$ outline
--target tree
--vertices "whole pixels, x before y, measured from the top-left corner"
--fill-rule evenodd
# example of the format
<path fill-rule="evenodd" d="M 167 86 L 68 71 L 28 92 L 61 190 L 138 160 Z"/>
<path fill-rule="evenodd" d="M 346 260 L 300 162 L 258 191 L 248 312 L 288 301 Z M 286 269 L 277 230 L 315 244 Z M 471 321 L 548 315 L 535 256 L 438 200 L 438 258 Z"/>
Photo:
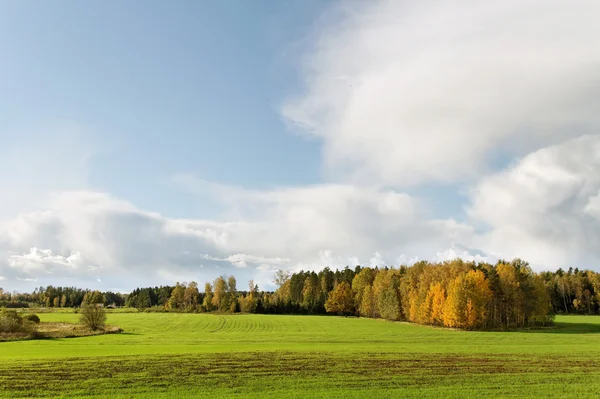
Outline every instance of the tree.
<path fill-rule="evenodd" d="M 185 287 L 185 283 L 181 284 L 177 282 L 175 287 L 172 292 L 171 296 L 166 306 L 170 309 L 181 309 L 184 307 Z"/>
<path fill-rule="evenodd" d="M 366 317 L 370 317 L 370 318 L 374 317 L 374 313 L 375 307 L 374 298 L 371 285 L 366 285 L 363 290 L 363 294 L 361 296 L 359 311 L 360 316 Z"/>
<path fill-rule="evenodd" d="M 228 277 L 227 286 L 227 296 L 226 294 L 228 304 L 228 308 L 229 312 L 233 313 L 239 311 L 239 304 L 237 300 L 236 293 L 237 295 L 236 281 L 235 277 L 232 275 Z"/>
<path fill-rule="evenodd" d="M 250 280 L 248 284 L 249 291 L 246 297 L 240 299 L 240 308 L 241 312 L 248 313 L 255 313 L 257 309 L 258 303 L 258 287 L 255 283 L 254 280 Z"/>
<path fill-rule="evenodd" d="M 90 291 L 85 294 L 83 298 L 83 303 L 88 304 L 100 304 L 105 302 L 105 299 L 103 295 L 100 291 L 96 290 L 92 291 Z"/>
<path fill-rule="evenodd" d="M 184 292 L 183 300 L 183 304 L 186 309 L 195 310 L 198 304 L 199 293 L 198 285 L 195 281 L 191 281 L 188 285 Z"/>
<path fill-rule="evenodd" d="M 465 275 L 461 275 L 455 278 L 451 283 L 448 290 L 448 296 L 445 303 L 443 315 L 444 324 L 449 327 L 454 327 L 470 329 L 480 328 L 485 326 L 488 304 L 492 297 L 488 283 L 482 271 L 478 270 L 471 270 Z"/>
<path fill-rule="evenodd" d="M 302 306 L 311 313 L 313 313 L 317 310 L 317 306 L 319 299 L 319 282 L 318 277 L 316 273 L 312 272 L 306 277 L 302 293 L 303 295 Z"/>
<path fill-rule="evenodd" d="M 352 281 L 352 288 L 355 298 L 355 303 L 359 310 L 362 306 L 363 295 L 365 291 L 366 286 L 370 286 L 373 282 L 375 275 L 374 270 L 368 267 L 361 269 L 361 271 L 355 275 Z M 372 296 L 372 290 L 371 293 Z"/>
<path fill-rule="evenodd" d="M 329 294 L 327 302 L 325 304 L 325 308 L 328 313 L 336 313 L 342 315 L 346 315 L 354 313 L 354 299 L 351 288 L 350 284 L 345 281 L 339 284 L 338 284 L 336 288 Z"/>
<path fill-rule="evenodd" d="M 229 304 L 227 300 L 227 283 L 223 275 L 215 279 L 213 286 L 214 290 L 213 298 L 211 302 L 214 308 L 221 312 L 228 310 Z"/>
<path fill-rule="evenodd" d="M 445 291 L 440 283 L 436 283 L 431 285 L 428 295 L 431 301 L 431 309 L 429 321 L 430 324 L 438 325 L 443 324 L 443 311 L 446 298 Z"/>
<path fill-rule="evenodd" d="M 204 291 L 205 293 L 203 301 L 203 305 L 204 311 L 208 312 L 213 310 L 214 308 L 212 303 L 213 299 L 213 295 L 212 288 L 211 284 L 207 282 L 206 284 L 205 282 L 205 289 Z"/>
<path fill-rule="evenodd" d="M 106 313 L 103 307 L 98 304 L 86 304 L 82 306 L 81 311 L 80 322 L 88 328 L 94 331 L 104 329 L 106 320 Z"/>
<path fill-rule="evenodd" d="M 378 299 L 378 307 L 382 318 L 390 320 L 400 320 L 400 304 L 397 293 L 393 286 L 386 286 L 381 292 Z"/>
<path fill-rule="evenodd" d="M 535 300 L 534 309 L 532 315 L 533 322 L 536 324 L 540 324 L 544 325 L 552 322 L 553 316 L 550 315 L 551 305 L 551 299 L 546 286 L 543 280 L 540 276 L 534 276 L 534 296 Z"/>
<path fill-rule="evenodd" d="M 277 270 L 274 275 L 274 279 L 273 282 L 278 286 L 276 287 L 280 288 L 290 279 L 291 273 L 289 270 Z"/>
<path fill-rule="evenodd" d="M 290 301 L 290 279 L 291 273 L 287 270 L 277 270 L 274 275 L 274 279 L 273 281 L 277 286 L 276 294 L 274 298 L 275 304 L 277 306 L 283 306 Z"/>

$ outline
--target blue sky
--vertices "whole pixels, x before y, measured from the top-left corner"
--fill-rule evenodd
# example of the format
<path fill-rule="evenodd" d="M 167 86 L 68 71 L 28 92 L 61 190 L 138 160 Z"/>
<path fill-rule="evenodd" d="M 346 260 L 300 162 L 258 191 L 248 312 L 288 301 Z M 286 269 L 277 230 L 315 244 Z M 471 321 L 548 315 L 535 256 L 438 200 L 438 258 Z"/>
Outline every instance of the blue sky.
<path fill-rule="evenodd" d="M 0 47 L 5 57 L 0 69 L 3 79 L 2 92 L 15 94 L 1 97 L 0 107 L 4 109 L 2 141 L 34 141 L 48 125 L 78 124 L 92 149 L 89 180 L 91 185 L 129 199 L 140 206 L 175 216 L 199 211 L 187 203 L 165 193 L 164 181 L 177 172 L 193 172 L 207 179 L 252 186 L 319 182 L 319 144 L 288 133 L 278 109 L 285 96 L 299 90 L 299 77 L 293 65 L 299 60 L 288 52 L 301 44 L 303 35 L 325 4 L 313 2 L 256 2 L 181 2 L 171 6 L 161 2 L 115 2 L 109 5 L 99 3 L 3 4 Z"/>
<path fill-rule="evenodd" d="M 304 0 L 300 1 L 106 2 L 0 2 L 0 253 L 0 286 L 19 290 L 47 284 L 69 284 L 125 291 L 144 284 L 169 284 L 184 280 L 210 281 L 221 273 L 234 273 L 241 282 L 251 277 L 268 289 L 274 269 L 315 269 L 353 265 L 396 265 L 417 260 L 525 258 L 538 270 L 576 265 L 598 269 L 600 254 L 594 244 L 600 236 L 600 146 L 597 86 L 600 61 L 596 5 L 509 1 L 499 6 L 433 3 L 417 5 L 394 1 L 357 2 Z"/>

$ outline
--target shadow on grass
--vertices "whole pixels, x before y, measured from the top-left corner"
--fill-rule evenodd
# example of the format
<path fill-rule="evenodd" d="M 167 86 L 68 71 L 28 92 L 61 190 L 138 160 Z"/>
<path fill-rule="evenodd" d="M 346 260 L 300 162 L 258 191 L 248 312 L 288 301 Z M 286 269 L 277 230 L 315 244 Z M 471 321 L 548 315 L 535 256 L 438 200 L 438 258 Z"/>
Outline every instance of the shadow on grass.
<path fill-rule="evenodd" d="M 556 322 L 552 326 L 539 328 L 538 329 L 518 330 L 521 332 L 532 333 L 555 334 L 600 334 L 600 324 L 586 323 L 557 322 Z"/>

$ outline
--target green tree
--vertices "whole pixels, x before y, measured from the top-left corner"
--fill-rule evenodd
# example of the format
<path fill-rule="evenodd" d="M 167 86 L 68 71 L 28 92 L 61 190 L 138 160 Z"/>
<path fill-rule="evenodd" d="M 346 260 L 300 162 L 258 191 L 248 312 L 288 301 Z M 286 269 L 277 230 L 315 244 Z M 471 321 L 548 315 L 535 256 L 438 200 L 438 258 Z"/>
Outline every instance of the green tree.
<path fill-rule="evenodd" d="M 382 318 L 389 320 L 399 320 L 401 313 L 400 308 L 400 304 L 397 292 L 393 286 L 385 286 L 381 292 L 378 298 L 378 307 Z"/>
<path fill-rule="evenodd" d="M 100 304 L 105 302 L 105 299 L 103 295 L 100 291 L 97 290 L 86 292 L 83 298 L 83 303 L 88 304 Z"/>
<path fill-rule="evenodd" d="M 97 304 L 86 304 L 82 306 L 80 314 L 80 322 L 93 331 L 105 329 L 106 313 L 104 309 L 101 305 Z"/>

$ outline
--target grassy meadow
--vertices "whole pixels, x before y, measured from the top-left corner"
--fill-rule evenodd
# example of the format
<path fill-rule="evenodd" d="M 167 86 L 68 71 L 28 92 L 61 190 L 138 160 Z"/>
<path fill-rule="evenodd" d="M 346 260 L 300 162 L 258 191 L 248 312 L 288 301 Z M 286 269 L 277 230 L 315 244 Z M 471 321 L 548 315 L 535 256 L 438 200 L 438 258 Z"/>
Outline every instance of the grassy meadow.
<path fill-rule="evenodd" d="M 73 338 L 0 343 L 0 397 L 129 398 L 185 398 L 200 397 L 223 398 L 275 398 L 444 397 L 600 397 L 600 316 L 559 316 L 553 329 L 510 332 L 470 332 L 370 319 L 318 316 L 183 314 L 169 313 L 131 313 L 113 312 L 108 315 L 108 324 L 119 325 L 125 332 L 120 334 Z M 41 320 L 47 322 L 77 322 L 79 315 L 71 313 L 40 313 Z"/>

